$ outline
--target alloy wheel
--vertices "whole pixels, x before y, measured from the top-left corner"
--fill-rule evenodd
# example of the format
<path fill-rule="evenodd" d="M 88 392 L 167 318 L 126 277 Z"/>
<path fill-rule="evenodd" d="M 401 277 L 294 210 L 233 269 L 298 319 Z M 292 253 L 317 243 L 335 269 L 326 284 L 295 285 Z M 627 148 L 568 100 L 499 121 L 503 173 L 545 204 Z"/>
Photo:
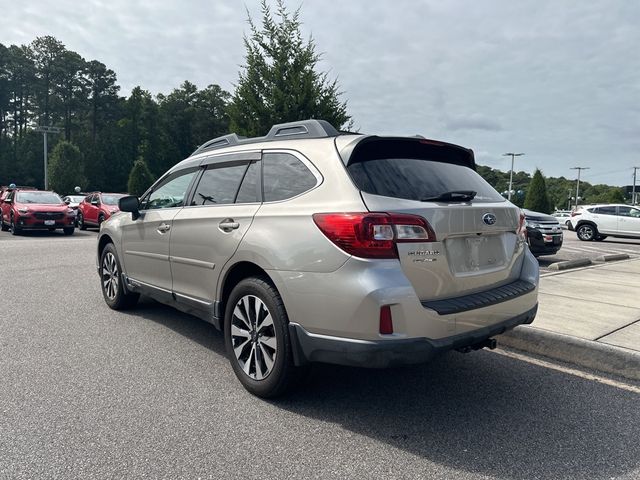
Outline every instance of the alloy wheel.
<path fill-rule="evenodd" d="M 119 275 L 117 262 L 113 253 L 107 252 L 104 256 L 102 263 L 102 286 L 106 295 L 110 300 L 114 300 L 118 292 L 119 280 Z"/>
<path fill-rule="evenodd" d="M 255 380 L 263 380 L 272 372 L 277 354 L 277 340 L 273 321 L 270 311 L 261 299 L 253 295 L 245 295 L 236 303 L 231 321 L 231 340 L 235 358 L 246 375 Z"/>
<path fill-rule="evenodd" d="M 589 241 L 594 239 L 595 235 L 595 229 L 590 225 L 587 224 L 580 226 L 579 230 L 578 235 L 581 240 Z"/>

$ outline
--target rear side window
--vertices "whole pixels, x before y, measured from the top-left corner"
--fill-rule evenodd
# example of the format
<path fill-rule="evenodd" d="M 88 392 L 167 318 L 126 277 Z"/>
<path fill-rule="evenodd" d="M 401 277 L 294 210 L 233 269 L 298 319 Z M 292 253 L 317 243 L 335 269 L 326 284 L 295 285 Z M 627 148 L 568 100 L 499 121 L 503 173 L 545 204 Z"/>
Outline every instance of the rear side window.
<path fill-rule="evenodd" d="M 591 210 L 592 213 L 595 213 L 605 215 L 616 215 L 616 206 L 607 206 L 603 207 L 599 207 Z"/>
<path fill-rule="evenodd" d="M 316 178 L 310 170 L 306 167 L 304 163 L 294 156 L 286 153 L 265 153 L 262 160 L 263 166 L 263 183 L 264 201 L 267 202 L 283 200 L 294 197 L 311 189 L 317 184 Z"/>
<path fill-rule="evenodd" d="M 364 192 L 383 196 L 420 201 L 429 198 L 437 197 L 448 192 L 461 191 L 476 191 L 474 202 L 501 202 L 506 200 L 472 168 L 473 160 L 470 152 L 460 147 L 419 140 L 396 140 L 381 139 L 366 142 L 354 149 L 349 159 L 347 169 L 356 186 Z"/>

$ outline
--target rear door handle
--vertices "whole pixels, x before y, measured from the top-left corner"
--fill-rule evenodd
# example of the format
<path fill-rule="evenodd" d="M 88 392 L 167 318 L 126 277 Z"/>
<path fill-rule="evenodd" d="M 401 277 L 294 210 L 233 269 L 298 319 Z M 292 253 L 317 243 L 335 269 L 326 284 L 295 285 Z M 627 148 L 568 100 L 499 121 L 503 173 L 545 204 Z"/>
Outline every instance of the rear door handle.
<path fill-rule="evenodd" d="M 230 232 L 231 230 L 238 229 L 240 225 L 239 223 L 230 218 L 228 218 L 219 223 L 219 227 L 222 231 L 226 232 Z"/>
<path fill-rule="evenodd" d="M 164 234 L 165 233 L 170 230 L 171 226 L 172 225 L 167 224 L 163 222 L 163 223 L 159 225 L 157 229 L 158 233 Z"/>

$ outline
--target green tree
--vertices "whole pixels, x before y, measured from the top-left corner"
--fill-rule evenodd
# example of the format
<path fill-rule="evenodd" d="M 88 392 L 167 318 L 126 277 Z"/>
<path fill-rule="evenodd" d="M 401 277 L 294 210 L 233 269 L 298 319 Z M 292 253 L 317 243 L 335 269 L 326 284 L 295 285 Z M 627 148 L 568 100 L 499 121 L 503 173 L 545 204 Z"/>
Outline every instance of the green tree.
<path fill-rule="evenodd" d="M 524 207 L 530 210 L 545 213 L 552 213 L 552 206 L 547 193 L 545 180 L 540 170 L 537 168 L 530 183 L 524 203 Z"/>
<path fill-rule="evenodd" d="M 48 166 L 49 185 L 51 189 L 62 195 L 72 192 L 75 186 L 85 187 L 87 182 L 84 172 L 84 167 L 81 153 L 77 146 L 67 141 L 61 140 L 53 150 Z"/>
<path fill-rule="evenodd" d="M 351 118 L 347 113 L 346 102 L 341 101 L 337 80 L 329 81 L 327 73 L 316 72 L 316 66 L 322 55 L 315 52 L 315 40 L 303 41 L 300 29 L 301 25 L 299 8 L 292 14 L 287 11 L 283 0 L 277 0 L 277 14 L 273 15 L 266 0 L 261 0 L 262 24 L 260 29 L 249 16 L 250 34 L 243 39 L 246 49 L 246 64 L 241 72 L 229 110 L 231 130 L 244 135 L 253 136 L 266 134 L 271 126 L 278 123 L 313 118 L 326 120 L 337 128 L 342 128 Z"/>
<path fill-rule="evenodd" d="M 128 192 L 132 195 L 141 196 L 153 182 L 154 178 L 149 169 L 146 163 L 142 157 L 139 157 L 134 163 L 134 164 L 129 175 L 128 184 Z"/>

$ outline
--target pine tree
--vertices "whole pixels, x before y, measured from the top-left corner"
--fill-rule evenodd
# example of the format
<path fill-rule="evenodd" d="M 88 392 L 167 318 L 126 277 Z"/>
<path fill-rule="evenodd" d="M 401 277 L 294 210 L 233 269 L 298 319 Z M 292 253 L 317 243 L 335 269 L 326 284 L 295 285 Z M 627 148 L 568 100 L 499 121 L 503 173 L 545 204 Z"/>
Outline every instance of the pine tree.
<path fill-rule="evenodd" d="M 131 170 L 128 181 L 128 191 L 131 195 L 140 196 L 150 187 L 154 180 L 154 179 L 146 163 L 141 156 L 135 162 Z"/>
<path fill-rule="evenodd" d="M 535 211 L 549 214 L 553 210 L 547 193 L 545 180 L 540 170 L 537 168 L 529 185 L 528 191 L 525 199 L 524 208 Z"/>
<path fill-rule="evenodd" d="M 76 186 L 85 187 L 87 182 L 84 172 L 84 165 L 82 155 L 78 147 L 70 142 L 62 140 L 57 144 L 52 153 L 48 165 L 48 169 L 49 184 L 50 188 L 63 195 L 73 192 Z"/>
<path fill-rule="evenodd" d="M 313 118 L 326 120 L 339 129 L 349 122 L 351 117 L 347 115 L 346 102 L 341 102 L 337 80 L 329 81 L 327 73 L 318 73 L 315 68 L 322 55 L 316 53 L 314 40 L 303 41 L 300 29 L 301 25 L 299 8 L 292 14 L 287 11 L 283 0 L 277 0 L 277 14 L 273 15 L 266 0 L 262 0 L 262 28 L 258 27 L 249 16 L 250 34 L 244 38 L 246 50 L 246 64 L 240 76 L 229 110 L 231 130 L 243 135 L 254 136 L 266 134 L 273 124 Z"/>

